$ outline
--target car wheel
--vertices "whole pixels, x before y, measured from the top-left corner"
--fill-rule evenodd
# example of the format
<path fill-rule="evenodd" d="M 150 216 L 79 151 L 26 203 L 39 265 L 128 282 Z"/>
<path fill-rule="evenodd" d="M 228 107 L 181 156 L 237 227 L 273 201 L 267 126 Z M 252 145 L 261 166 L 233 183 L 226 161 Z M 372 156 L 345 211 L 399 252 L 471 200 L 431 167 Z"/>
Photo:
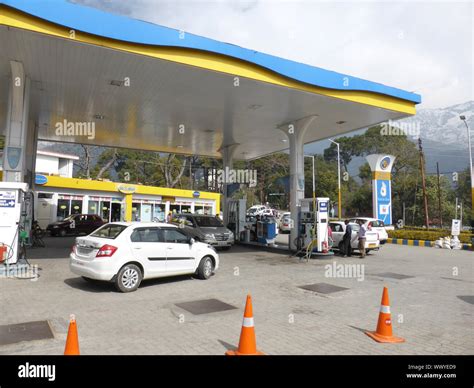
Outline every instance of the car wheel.
<path fill-rule="evenodd" d="M 343 250 L 343 242 L 342 241 L 338 244 L 338 248 L 341 253 Z"/>
<path fill-rule="evenodd" d="M 66 231 L 65 229 L 61 229 L 59 232 L 59 236 L 64 237 L 66 236 Z"/>
<path fill-rule="evenodd" d="M 211 257 L 207 256 L 201 260 L 201 261 L 198 267 L 197 274 L 199 279 L 205 280 L 210 278 L 214 269 L 213 261 L 212 261 Z"/>
<path fill-rule="evenodd" d="M 132 292 L 136 290 L 139 286 L 142 280 L 143 276 L 139 267 L 133 264 L 127 264 L 121 268 L 116 277 L 115 284 L 116 288 L 121 292 Z"/>

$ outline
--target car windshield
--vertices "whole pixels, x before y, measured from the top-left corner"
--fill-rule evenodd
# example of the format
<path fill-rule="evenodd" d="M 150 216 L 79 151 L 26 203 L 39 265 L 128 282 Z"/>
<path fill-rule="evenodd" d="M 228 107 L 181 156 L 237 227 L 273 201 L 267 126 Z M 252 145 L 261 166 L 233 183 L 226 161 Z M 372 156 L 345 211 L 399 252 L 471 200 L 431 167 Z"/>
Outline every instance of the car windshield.
<path fill-rule="evenodd" d="M 128 227 L 124 225 L 114 224 L 107 224 L 98 229 L 91 234 L 92 237 L 104 238 L 111 239 L 115 239 L 121 232 L 127 228 Z"/>
<path fill-rule="evenodd" d="M 69 221 L 73 220 L 76 216 L 77 215 L 69 215 L 69 216 L 63 219 L 63 221 Z"/>
<path fill-rule="evenodd" d="M 370 221 L 370 222 L 373 228 L 374 227 L 384 227 L 384 225 L 383 221 L 377 220 L 373 220 L 375 221 Z"/>
<path fill-rule="evenodd" d="M 203 227 L 222 227 L 223 223 L 216 217 L 204 217 L 198 216 L 194 218 L 198 226 Z"/>

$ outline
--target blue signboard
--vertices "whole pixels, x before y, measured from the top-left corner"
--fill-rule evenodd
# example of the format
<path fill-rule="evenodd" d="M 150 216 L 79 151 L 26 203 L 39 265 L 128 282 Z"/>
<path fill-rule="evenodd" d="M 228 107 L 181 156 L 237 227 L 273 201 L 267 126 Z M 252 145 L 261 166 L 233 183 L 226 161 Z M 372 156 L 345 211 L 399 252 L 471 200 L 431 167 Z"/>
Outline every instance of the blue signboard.
<path fill-rule="evenodd" d="M 328 203 L 326 202 L 320 202 L 319 205 L 319 211 L 322 212 L 327 212 L 328 210 Z"/>
<path fill-rule="evenodd" d="M 377 180 L 376 183 L 377 190 L 376 193 L 376 200 L 377 218 L 383 221 L 385 224 L 390 225 L 392 221 L 391 210 L 391 180 Z"/>
<path fill-rule="evenodd" d="M 16 203 L 15 199 L 0 199 L 0 207 L 15 207 L 15 203 Z"/>
<path fill-rule="evenodd" d="M 35 177 L 35 184 L 39 185 L 43 185 L 47 183 L 48 182 L 48 178 L 45 176 L 40 174 L 36 174 Z"/>

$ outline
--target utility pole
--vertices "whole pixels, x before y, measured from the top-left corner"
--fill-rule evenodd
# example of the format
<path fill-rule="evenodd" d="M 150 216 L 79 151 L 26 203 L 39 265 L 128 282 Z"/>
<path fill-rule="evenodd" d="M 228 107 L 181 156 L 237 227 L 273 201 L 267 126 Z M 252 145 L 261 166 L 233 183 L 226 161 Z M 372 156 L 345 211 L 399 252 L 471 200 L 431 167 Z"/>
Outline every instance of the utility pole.
<path fill-rule="evenodd" d="M 338 174 L 338 219 L 341 220 L 342 218 L 342 204 L 341 183 L 341 174 L 340 153 L 340 143 L 336 142 L 331 139 L 329 139 L 329 141 L 335 144 L 337 148 L 337 152 Z"/>
<path fill-rule="evenodd" d="M 429 228 L 429 223 L 428 204 L 426 192 L 426 183 L 424 165 L 424 156 L 422 146 L 422 141 L 420 137 L 418 140 L 419 151 L 420 155 L 420 165 L 422 180 L 423 198 L 424 202 L 425 218 L 425 225 L 428 230 Z"/>
<path fill-rule="evenodd" d="M 189 171 L 190 183 L 190 187 L 192 191 L 194 188 L 194 184 L 192 172 L 192 157 L 190 157 L 189 160 Z"/>
<path fill-rule="evenodd" d="M 442 212 L 441 195 L 440 178 L 439 167 L 439 163 L 437 162 L 437 177 L 438 195 L 438 212 L 440 223 L 440 228 L 442 228 L 443 223 L 442 216 Z"/>
<path fill-rule="evenodd" d="M 404 201 L 403 203 L 403 215 L 402 220 L 403 218 L 403 223 L 404 227 L 406 225 L 406 221 L 405 217 L 406 213 L 406 206 Z"/>

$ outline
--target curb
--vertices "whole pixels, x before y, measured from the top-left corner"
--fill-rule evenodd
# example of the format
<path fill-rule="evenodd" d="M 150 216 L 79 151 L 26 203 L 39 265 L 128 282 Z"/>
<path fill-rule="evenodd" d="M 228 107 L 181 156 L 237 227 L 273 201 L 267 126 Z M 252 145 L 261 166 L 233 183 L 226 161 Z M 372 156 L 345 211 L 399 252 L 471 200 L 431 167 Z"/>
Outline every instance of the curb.
<path fill-rule="evenodd" d="M 387 243 L 402 245 L 414 246 L 433 247 L 434 245 L 434 241 L 426 240 L 414 240 L 406 239 L 392 238 L 388 238 Z M 462 243 L 462 250 L 467 250 L 474 251 L 474 246 L 471 244 Z"/>

